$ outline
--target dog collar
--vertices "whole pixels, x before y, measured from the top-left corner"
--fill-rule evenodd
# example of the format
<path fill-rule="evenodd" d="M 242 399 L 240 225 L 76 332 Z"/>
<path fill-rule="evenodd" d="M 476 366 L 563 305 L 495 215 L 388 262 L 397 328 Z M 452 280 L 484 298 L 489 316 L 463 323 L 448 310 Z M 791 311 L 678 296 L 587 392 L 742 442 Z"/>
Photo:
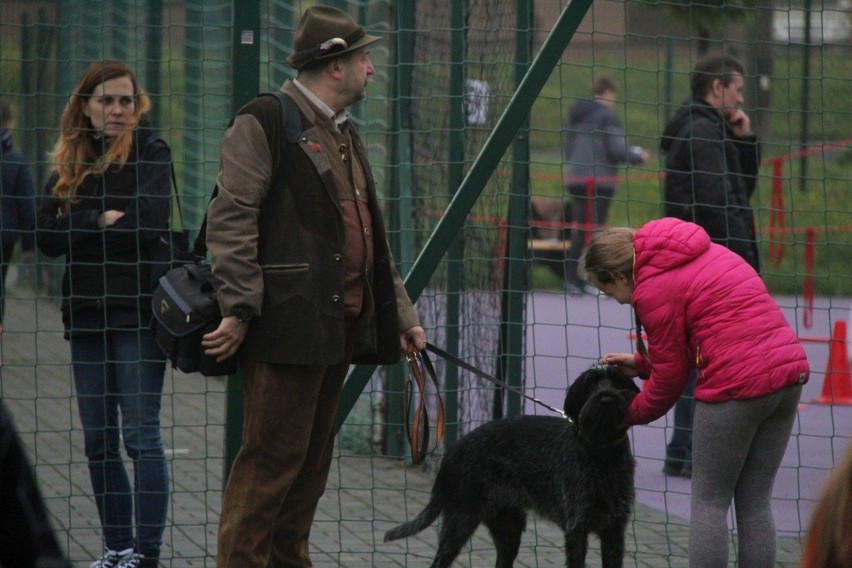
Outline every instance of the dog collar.
<path fill-rule="evenodd" d="M 603 444 L 597 446 L 602 448 L 616 446 L 622 443 L 627 440 L 627 428 L 624 428 L 622 435 L 613 441 Z M 591 441 L 589 437 L 584 434 L 582 430 L 579 426 L 574 420 L 569 417 L 567 417 L 570 423 L 577 425 L 577 436 L 587 442 Z"/>

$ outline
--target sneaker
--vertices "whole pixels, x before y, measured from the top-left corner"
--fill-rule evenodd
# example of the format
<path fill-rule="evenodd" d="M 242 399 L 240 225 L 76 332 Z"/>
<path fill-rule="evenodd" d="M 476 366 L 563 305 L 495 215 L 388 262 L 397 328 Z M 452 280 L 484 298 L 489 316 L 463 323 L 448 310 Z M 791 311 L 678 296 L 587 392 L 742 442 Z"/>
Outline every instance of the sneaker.
<path fill-rule="evenodd" d="M 117 551 L 106 549 L 101 559 L 97 560 L 90 564 L 89 568 L 117 568 L 125 559 L 130 558 L 133 554 L 133 549 L 129 548 L 122 551 Z"/>
<path fill-rule="evenodd" d="M 132 554 L 122 559 L 116 566 L 116 568 L 158 568 L 158 559 L 155 557 L 147 557 L 143 554 L 139 553 L 132 553 Z"/>

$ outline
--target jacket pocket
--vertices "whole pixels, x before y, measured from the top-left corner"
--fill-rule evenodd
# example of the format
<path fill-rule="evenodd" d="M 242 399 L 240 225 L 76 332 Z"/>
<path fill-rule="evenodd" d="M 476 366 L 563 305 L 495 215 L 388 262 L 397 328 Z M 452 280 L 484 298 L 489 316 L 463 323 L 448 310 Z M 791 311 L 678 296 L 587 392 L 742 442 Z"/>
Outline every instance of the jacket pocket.
<path fill-rule="evenodd" d="M 275 306 L 295 296 L 301 296 L 314 304 L 314 299 L 311 294 L 310 277 L 310 263 L 296 263 L 294 264 L 275 264 L 262 266 L 264 282 L 264 306 Z"/>

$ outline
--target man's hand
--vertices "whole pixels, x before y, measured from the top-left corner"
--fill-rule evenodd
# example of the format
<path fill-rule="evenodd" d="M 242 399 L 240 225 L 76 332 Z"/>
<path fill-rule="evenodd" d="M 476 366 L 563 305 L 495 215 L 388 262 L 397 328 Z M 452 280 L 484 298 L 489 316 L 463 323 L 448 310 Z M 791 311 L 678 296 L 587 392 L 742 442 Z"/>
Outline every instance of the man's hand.
<path fill-rule="evenodd" d="M 414 347 L 417 351 L 422 351 L 426 346 L 425 330 L 420 326 L 415 326 L 410 328 L 401 334 L 401 344 L 403 352 L 407 351 L 407 347 L 410 342 Z"/>
<path fill-rule="evenodd" d="M 726 117 L 733 133 L 736 137 L 741 138 L 751 135 L 750 120 L 747 114 L 740 109 L 738 109 Z"/>
<path fill-rule="evenodd" d="M 249 324 L 241 321 L 234 315 L 223 318 L 218 328 L 202 337 L 202 346 L 205 350 L 204 353 L 209 356 L 215 356 L 217 362 L 221 362 L 229 358 L 235 354 L 243 341 L 249 329 Z"/>

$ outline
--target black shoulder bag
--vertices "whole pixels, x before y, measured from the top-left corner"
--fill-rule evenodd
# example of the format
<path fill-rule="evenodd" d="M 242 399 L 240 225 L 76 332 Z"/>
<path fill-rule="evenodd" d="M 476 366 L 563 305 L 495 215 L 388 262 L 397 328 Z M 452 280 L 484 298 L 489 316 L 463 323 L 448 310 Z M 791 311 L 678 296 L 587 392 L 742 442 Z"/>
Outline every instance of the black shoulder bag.
<path fill-rule="evenodd" d="M 201 342 L 204 335 L 218 328 L 222 318 L 216 295 L 221 282 L 213 276 L 211 265 L 205 261 L 207 253 L 206 240 L 207 217 L 206 213 L 195 241 L 190 259 L 175 259 L 177 265 L 160 278 L 152 298 L 153 319 L 150 326 L 158 344 L 174 368 L 187 373 L 198 372 L 205 376 L 222 376 L 235 374 L 237 369 L 237 358 L 233 357 L 218 363 L 214 357 L 205 355 Z M 280 101 L 286 137 L 288 132 L 301 129 L 300 116 L 291 98 L 278 91 L 273 93 Z M 218 188 L 214 188 L 211 200 L 217 195 Z"/>

